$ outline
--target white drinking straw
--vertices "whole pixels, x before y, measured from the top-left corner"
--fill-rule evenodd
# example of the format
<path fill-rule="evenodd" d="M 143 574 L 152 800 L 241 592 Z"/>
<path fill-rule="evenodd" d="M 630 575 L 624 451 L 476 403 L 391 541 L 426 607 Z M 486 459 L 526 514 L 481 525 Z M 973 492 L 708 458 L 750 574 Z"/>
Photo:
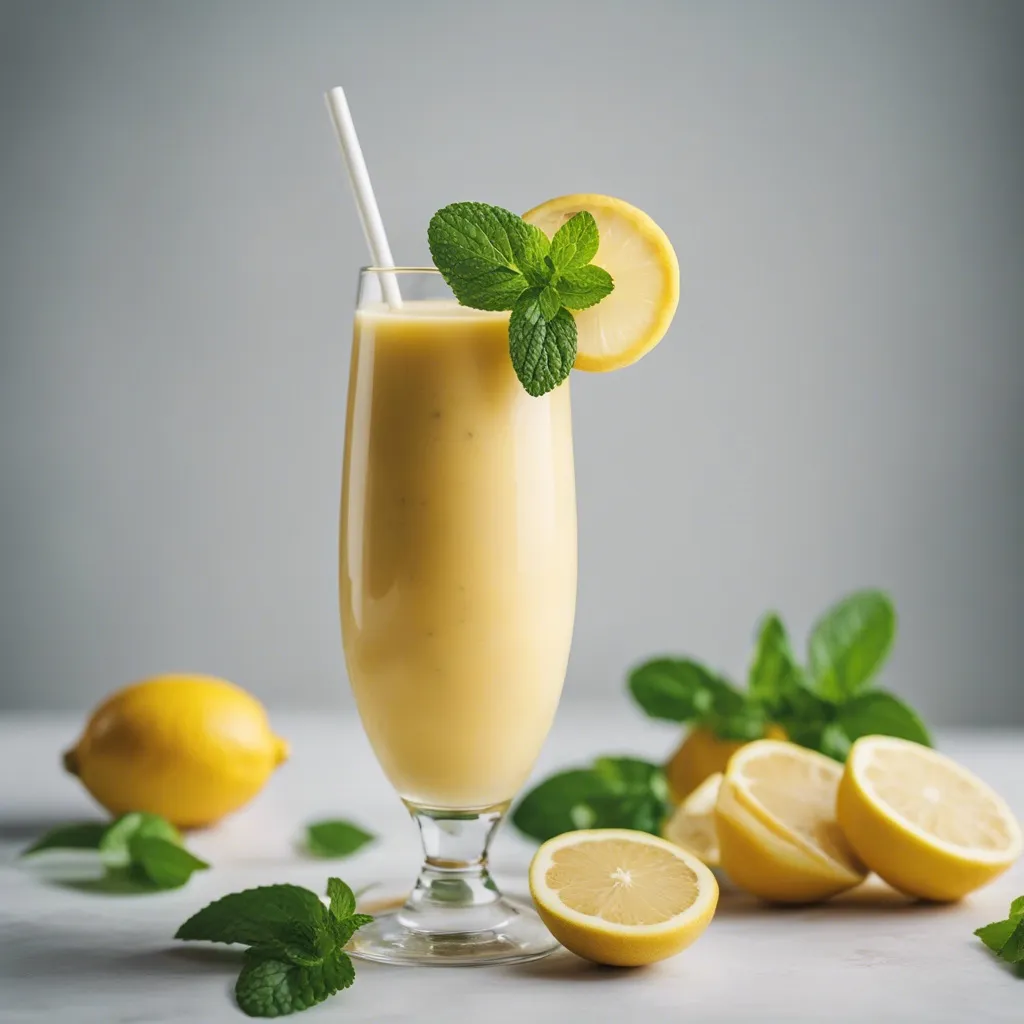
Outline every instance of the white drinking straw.
<path fill-rule="evenodd" d="M 388 268 L 395 266 L 382 220 L 343 87 L 334 87 L 325 96 L 345 161 L 360 217 L 374 266 Z M 385 300 L 389 306 L 397 308 L 403 306 L 396 275 L 383 272 L 380 276 Z"/>

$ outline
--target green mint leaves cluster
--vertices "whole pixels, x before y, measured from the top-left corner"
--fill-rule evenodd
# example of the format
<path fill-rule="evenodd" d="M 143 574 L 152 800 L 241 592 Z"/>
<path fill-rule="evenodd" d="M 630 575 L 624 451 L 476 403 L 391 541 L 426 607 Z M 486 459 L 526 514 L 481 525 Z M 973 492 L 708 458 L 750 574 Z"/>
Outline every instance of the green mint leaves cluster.
<path fill-rule="evenodd" d="M 182 887 L 195 871 L 210 867 L 183 847 L 180 832 L 161 816 L 133 811 L 118 818 L 111 824 L 88 823 L 63 826 L 50 831 L 21 854 L 27 856 L 50 850 L 70 850 L 97 851 L 106 870 L 107 887 L 111 891 L 123 891 L 128 887 L 142 891 L 172 889 Z"/>
<path fill-rule="evenodd" d="M 605 270 L 591 264 L 599 245 L 599 232 L 593 216 L 584 210 L 572 216 L 549 240 L 545 233 L 505 208 L 464 201 L 444 207 L 432 216 L 428 229 L 428 242 L 434 263 L 462 305 L 490 311 L 510 310 L 509 338 L 512 363 L 523 388 L 536 398 L 552 390 L 568 376 L 577 355 L 577 329 L 572 313 L 597 304 L 614 289 L 612 278 Z"/>
<path fill-rule="evenodd" d="M 354 966 L 344 949 L 356 930 L 374 919 L 369 915 L 356 913 L 356 899 L 351 889 L 337 877 L 328 879 L 329 909 L 311 890 L 288 884 L 265 886 L 231 894 L 215 901 L 185 921 L 174 935 L 176 939 L 246 945 L 244 963 L 234 989 L 240 1010 L 252 1017 L 275 1017 L 305 1010 L 353 984 L 355 976 Z"/>
<path fill-rule="evenodd" d="M 668 792 L 665 778 L 660 766 L 631 757 L 600 757 L 589 767 L 564 771 L 550 777 L 526 795 L 515 809 L 512 818 L 514 825 L 524 834 L 542 842 L 570 830 L 596 828 L 627 828 L 657 834 L 668 810 Z"/>
<path fill-rule="evenodd" d="M 693 659 L 659 658 L 646 662 L 631 672 L 627 683 L 632 696 L 650 717 L 708 729 L 721 739 L 745 741 L 761 738 L 772 723 L 782 727 L 791 741 L 844 761 L 855 738 L 872 734 L 891 735 L 930 745 L 928 732 L 915 712 L 893 695 L 870 685 L 893 645 L 897 618 L 891 601 L 883 592 L 868 590 L 849 595 L 823 614 L 809 637 L 806 667 L 795 659 L 782 619 L 772 612 L 762 619 L 744 691 Z M 514 824 L 523 834 L 542 841 L 569 830 L 596 827 L 622 827 L 657 833 L 669 809 L 666 781 L 660 766 L 630 757 L 599 757 L 591 766 L 563 771 L 547 778 L 524 796 L 511 815 Z"/>
<path fill-rule="evenodd" d="M 792 741 L 843 762 L 854 740 L 866 734 L 891 735 L 930 745 L 930 736 L 917 714 L 895 696 L 871 684 L 888 655 L 896 634 L 896 615 L 891 601 L 883 592 L 868 590 L 849 595 L 823 614 L 810 633 L 805 666 L 797 661 L 780 617 L 771 612 L 761 622 L 744 692 L 700 663 L 687 659 L 660 658 L 643 664 L 630 673 L 629 688 L 636 701 L 650 717 L 706 727 L 722 739 L 749 740 L 763 736 L 769 724 L 778 723 Z"/>
<path fill-rule="evenodd" d="M 1005 962 L 1016 965 L 1019 974 L 1024 978 L 1024 895 L 1011 902 L 1008 918 L 989 924 L 977 929 L 974 934 L 980 938 L 989 949 Z"/>

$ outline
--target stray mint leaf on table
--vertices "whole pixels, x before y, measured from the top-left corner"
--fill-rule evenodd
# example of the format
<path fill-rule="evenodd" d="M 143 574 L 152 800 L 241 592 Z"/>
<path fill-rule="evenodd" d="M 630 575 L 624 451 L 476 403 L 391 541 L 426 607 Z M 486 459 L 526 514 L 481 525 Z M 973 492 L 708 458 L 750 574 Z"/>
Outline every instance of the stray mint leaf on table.
<path fill-rule="evenodd" d="M 352 984 L 356 973 L 344 947 L 356 930 L 374 919 L 368 915 L 355 913 L 355 898 L 350 888 L 338 878 L 329 878 L 327 886 L 330 911 L 314 892 L 295 885 L 266 886 L 226 895 L 193 915 L 178 930 L 174 938 L 245 944 L 249 946 L 234 990 L 240 1010 L 253 1017 L 276 1017 L 307 1009 Z"/>
<path fill-rule="evenodd" d="M 209 869 L 209 864 L 196 857 L 179 844 L 154 835 L 136 834 L 131 838 L 129 846 L 131 871 L 134 877 L 142 879 L 161 889 L 178 888 L 186 884 L 195 871 Z"/>
<path fill-rule="evenodd" d="M 214 901 L 185 921 L 175 934 L 176 939 L 255 945 L 281 938 L 284 930 L 296 922 L 326 927 L 327 909 L 316 894 L 302 887 L 289 884 L 279 884 L 250 889 L 228 895 Z"/>
<path fill-rule="evenodd" d="M 181 834 L 177 828 L 161 816 L 143 812 L 130 812 L 119 817 L 106 829 L 99 846 L 101 858 L 107 867 L 120 867 L 127 866 L 131 860 L 130 845 L 134 838 L 143 836 L 159 838 L 180 846 L 182 842 Z"/>
<path fill-rule="evenodd" d="M 274 958 L 269 951 L 256 947 L 247 951 L 244 965 L 236 983 L 235 994 L 239 1008 L 248 1015 L 254 1017 L 277 1017 L 302 1011 L 320 1003 L 353 983 L 355 978 L 354 968 L 348 955 L 337 949 L 331 951 L 318 965 L 304 966 Z"/>
<path fill-rule="evenodd" d="M 980 938 L 990 950 L 1006 962 L 1014 964 L 1024 964 L 1024 895 L 1012 901 L 1007 919 L 991 923 L 975 930 L 974 934 Z"/>
<path fill-rule="evenodd" d="M 373 834 L 348 821 L 340 820 L 325 820 L 311 824 L 307 827 L 306 844 L 308 851 L 315 856 L 323 858 L 342 858 L 353 854 L 376 838 Z"/>
<path fill-rule="evenodd" d="M 356 905 L 356 895 L 348 885 L 340 879 L 331 877 L 328 881 L 327 890 L 330 913 L 337 920 L 343 920 L 355 913 Z"/>
<path fill-rule="evenodd" d="M 136 890 L 177 888 L 185 884 L 196 870 L 206 869 L 210 866 L 183 848 L 181 834 L 175 826 L 160 816 L 141 812 L 131 812 L 106 825 L 94 823 L 67 826 L 53 830 L 26 850 L 24 856 L 45 850 L 68 849 L 97 851 L 106 870 L 105 882 L 97 887 L 97 891 L 123 891 L 126 885 Z"/>
<path fill-rule="evenodd" d="M 109 826 L 102 823 L 81 823 L 54 828 L 22 852 L 21 856 L 27 856 L 47 850 L 98 850 L 103 836 Z"/>

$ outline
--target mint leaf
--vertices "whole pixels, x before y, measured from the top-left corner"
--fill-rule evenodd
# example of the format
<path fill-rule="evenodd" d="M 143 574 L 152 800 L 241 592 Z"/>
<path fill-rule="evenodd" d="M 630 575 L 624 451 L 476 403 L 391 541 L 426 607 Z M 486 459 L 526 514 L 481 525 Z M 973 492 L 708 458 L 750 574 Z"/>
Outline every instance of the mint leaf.
<path fill-rule="evenodd" d="M 28 856 L 45 850 L 60 849 L 97 850 L 108 826 L 101 823 L 82 823 L 58 827 L 50 831 L 22 852 L 21 856 Z"/>
<path fill-rule="evenodd" d="M 763 737 L 768 723 L 762 708 L 736 691 L 733 692 L 738 701 L 730 700 L 722 710 L 714 710 L 700 719 L 700 724 L 713 732 L 716 737 L 723 740 L 740 741 L 751 741 Z"/>
<path fill-rule="evenodd" d="M 663 771 L 660 765 L 636 758 L 604 756 L 596 759 L 592 769 L 607 782 L 614 791 L 622 792 L 633 789 L 649 790 L 656 795 L 664 796 L 667 792 Z"/>
<path fill-rule="evenodd" d="M 315 856 L 323 858 L 343 858 L 351 855 L 376 838 L 373 834 L 366 831 L 354 824 L 343 820 L 325 820 L 311 824 L 307 827 L 306 842 L 308 851 Z"/>
<path fill-rule="evenodd" d="M 321 963 L 339 944 L 335 938 L 331 920 L 324 926 L 298 921 L 279 926 L 276 938 L 259 944 L 258 949 L 265 953 L 267 958 L 285 961 L 302 966 L 313 966 Z"/>
<path fill-rule="evenodd" d="M 685 659 L 659 658 L 644 663 L 630 672 L 628 683 L 631 694 L 647 715 L 653 718 L 677 722 L 686 722 L 699 719 L 712 709 L 715 678 L 710 671 L 698 663 Z"/>
<path fill-rule="evenodd" d="M 998 954 L 1014 932 L 1018 923 L 1009 919 L 995 922 L 976 929 L 974 934 L 982 940 L 989 949 Z"/>
<path fill-rule="evenodd" d="M 330 912 L 334 919 L 339 921 L 349 917 L 356 912 L 356 896 L 348 885 L 339 878 L 330 877 L 327 884 L 327 895 L 330 901 Z"/>
<path fill-rule="evenodd" d="M 819 752 L 841 763 L 845 762 L 852 745 L 852 738 L 846 732 L 840 722 L 829 722 L 823 726 L 817 740 L 815 747 Z"/>
<path fill-rule="evenodd" d="M 525 390 L 533 397 L 538 397 L 554 389 L 568 376 L 576 357 L 577 334 L 575 321 L 567 310 L 560 309 L 552 320 L 545 320 L 539 297 L 541 289 L 531 288 L 524 292 L 516 302 L 511 315 L 509 329 L 510 351 L 514 369 Z"/>
<path fill-rule="evenodd" d="M 567 271 L 584 267 L 591 262 L 596 255 L 599 247 L 599 232 L 594 217 L 588 211 L 579 211 L 559 228 L 551 240 L 549 256 L 552 263 L 559 273 L 563 274 Z"/>
<path fill-rule="evenodd" d="M 227 895 L 211 903 L 184 922 L 175 934 L 176 939 L 257 945 L 279 939 L 294 922 L 305 922 L 317 928 L 327 928 L 327 910 L 317 895 L 305 888 L 288 884 L 254 888 Z"/>
<path fill-rule="evenodd" d="M 1024 922 L 1018 921 L 1014 929 L 999 951 L 999 956 L 1008 963 L 1019 964 L 1024 963 Z"/>
<path fill-rule="evenodd" d="M 165 819 L 157 815 L 143 812 L 130 812 L 116 819 L 106 830 L 101 840 L 99 847 L 101 858 L 107 867 L 123 867 L 128 865 L 131 859 L 130 845 L 134 837 L 150 837 L 162 839 L 172 844 L 181 845 L 182 837 L 177 828 Z"/>
<path fill-rule="evenodd" d="M 837 714 L 837 722 L 851 742 L 864 735 L 887 735 L 914 741 L 927 746 L 931 746 L 931 739 L 927 730 L 915 712 L 907 705 L 891 694 L 880 690 L 869 690 L 854 697 L 840 705 Z"/>
<path fill-rule="evenodd" d="M 483 310 L 510 310 L 530 283 L 519 264 L 521 260 L 539 274 L 542 267 L 546 273 L 542 252 L 539 269 L 533 261 L 543 245 L 537 237 L 538 229 L 529 230 L 525 222 L 511 211 L 481 203 L 463 202 L 449 205 L 433 214 L 428 229 L 428 243 L 433 261 L 461 304 Z"/>
<path fill-rule="evenodd" d="M 754 653 L 748 672 L 748 688 L 751 695 L 769 709 L 780 707 L 786 698 L 802 685 L 801 678 L 802 673 L 793 655 L 786 630 L 778 615 L 773 612 L 765 616 L 759 627 Z"/>
<path fill-rule="evenodd" d="M 538 300 L 541 312 L 547 322 L 549 322 L 555 318 L 562 306 L 558 290 L 552 285 L 548 284 L 542 288 L 538 296 Z"/>
<path fill-rule="evenodd" d="M 600 757 L 591 768 L 574 769 L 551 776 L 525 795 L 511 816 L 514 825 L 524 834 L 542 841 L 564 832 L 582 828 L 629 828 L 658 834 L 667 811 L 667 787 L 660 766 L 631 757 Z"/>
<path fill-rule="evenodd" d="M 301 1011 L 319 1003 L 353 983 L 355 974 L 351 961 L 345 953 L 337 950 L 331 952 L 320 965 L 302 966 L 274 958 L 271 951 L 256 947 L 247 951 L 245 964 L 236 983 L 235 994 L 239 1008 L 248 1015 L 254 1017 L 277 1017 Z"/>
<path fill-rule="evenodd" d="M 1020 896 L 1011 903 L 1009 915 L 1006 920 L 997 921 L 976 929 L 974 933 L 995 953 L 1002 959 L 1013 964 L 1024 964 L 1024 896 Z"/>
<path fill-rule="evenodd" d="M 573 311 L 586 309 L 598 303 L 614 290 L 614 283 L 610 274 L 602 268 L 592 265 L 563 272 L 555 284 L 561 304 Z"/>
<path fill-rule="evenodd" d="M 129 849 L 132 870 L 136 877 L 140 874 L 157 888 L 165 889 L 182 887 L 195 871 L 208 869 L 209 865 L 176 843 L 158 836 L 137 833 L 130 838 Z"/>
<path fill-rule="evenodd" d="M 341 920 L 331 918 L 330 929 L 335 946 L 339 949 L 343 949 L 348 943 L 356 931 L 361 927 L 372 922 L 374 918 L 370 915 L 364 914 L 353 914 Z"/>
<path fill-rule="evenodd" d="M 613 789 L 605 778 L 590 769 L 573 769 L 553 775 L 528 792 L 521 800 L 512 815 L 512 823 L 523 833 L 533 838 L 543 841 L 556 835 L 579 828 L 573 817 L 573 809 L 580 805 L 589 807 L 593 801 L 613 794 Z"/>
<path fill-rule="evenodd" d="M 515 263 L 531 286 L 544 286 L 550 281 L 551 273 L 547 259 L 550 246 L 550 242 L 546 234 L 536 226 L 528 224 L 520 218 L 516 218 L 519 224 L 509 224 L 508 229 Z"/>
<path fill-rule="evenodd" d="M 813 628 L 809 643 L 809 666 L 817 692 L 826 699 L 837 702 L 857 693 L 882 665 L 890 650 L 896 631 L 895 611 L 889 597 L 880 591 L 862 591 L 848 596 L 826 612 Z"/>

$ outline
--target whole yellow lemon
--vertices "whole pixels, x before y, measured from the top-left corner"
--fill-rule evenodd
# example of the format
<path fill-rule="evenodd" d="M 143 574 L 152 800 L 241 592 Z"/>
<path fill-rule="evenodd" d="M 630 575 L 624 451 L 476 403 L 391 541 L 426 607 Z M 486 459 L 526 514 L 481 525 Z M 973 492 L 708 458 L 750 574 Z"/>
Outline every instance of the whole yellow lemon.
<path fill-rule="evenodd" d="M 665 765 L 664 770 L 671 798 L 678 805 L 707 778 L 715 773 L 724 773 L 731 756 L 744 745 L 746 741 L 720 739 L 708 728 L 698 727 L 688 731 L 680 745 Z M 783 740 L 788 739 L 785 732 L 779 725 L 769 724 L 765 731 L 765 738 Z"/>
<path fill-rule="evenodd" d="M 113 815 L 139 810 L 163 816 L 182 829 L 207 826 L 244 805 L 260 791 L 275 768 L 288 758 L 289 744 L 271 731 L 264 706 L 247 692 L 226 680 L 200 675 L 164 675 L 137 682 L 114 693 L 93 712 L 79 741 L 63 755 L 65 768 L 80 779 L 92 796 Z"/>

